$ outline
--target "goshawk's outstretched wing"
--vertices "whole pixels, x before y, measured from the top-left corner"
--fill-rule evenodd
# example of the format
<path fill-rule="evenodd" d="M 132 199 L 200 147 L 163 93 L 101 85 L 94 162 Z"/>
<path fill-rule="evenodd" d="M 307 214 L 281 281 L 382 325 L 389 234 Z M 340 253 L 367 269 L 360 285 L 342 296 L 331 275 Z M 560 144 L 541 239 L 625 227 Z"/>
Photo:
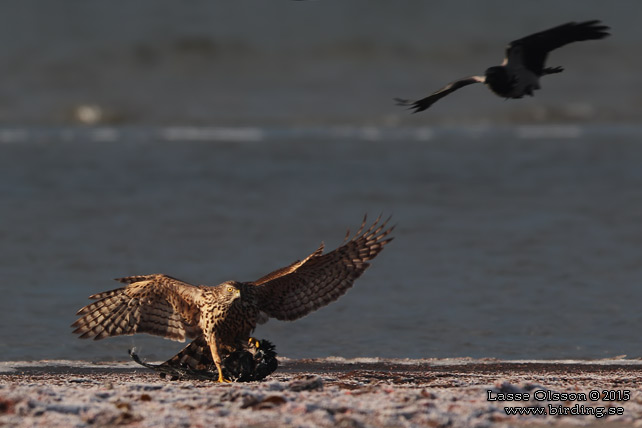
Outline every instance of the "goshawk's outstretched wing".
<path fill-rule="evenodd" d="M 125 287 L 89 296 L 96 301 L 84 307 L 76 313 L 81 317 L 71 325 L 75 328 L 74 333 L 79 334 L 81 338 L 92 338 L 96 340 L 111 336 L 130 335 L 137 333 L 147 333 L 179 341 L 183 341 L 187 337 L 193 338 L 200 334 L 198 323 L 200 312 L 198 303 L 202 295 L 201 288 L 162 274 L 155 274 L 122 278 L 116 280 L 129 284 Z"/>
<path fill-rule="evenodd" d="M 486 80 L 484 76 L 472 76 L 464 78 L 452 82 L 428 96 L 422 99 L 415 101 L 405 99 L 395 98 L 397 105 L 403 106 L 407 106 L 412 109 L 414 109 L 413 113 L 416 113 L 425 110 L 437 101 L 455 91 L 465 86 L 476 83 L 482 83 Z"/>
<path fill-rule="evenodd" d="M 547 56 L 549 52 L 570 43 L 580 41 L 601 39 L 608 36 L 609 27 L 601 24 L 599 20 L 594 20 L 579 23 L 571 22 L 543 31 L 522 38 L 511 42 L 506 49 L 506 55 L 503 66 L 515 62 L 519 62 L 539 76 L 543 73 Z"/>
<path fill-rule="evenodd" d="M 315 310 L 328 304 L 342 295 L 352 286 L 354 282 L 370 265 L 366 262 L 377 256 L 384 246 L 393 239 L 389 235 L 395 227 L 385 228 L 389 219 L 380 223 L 379 217 L 372 226 L 365 230 L 366 218 L 358 231 L 351 239 L 347 233 L 343 246 L 323 255 L 323 243 L 318 249 L 305 259 L 273 272 L 252 283 L 256 294 L 258 308 L 269 316 L 282 320 L 294 320 L 304 316 Z"/>

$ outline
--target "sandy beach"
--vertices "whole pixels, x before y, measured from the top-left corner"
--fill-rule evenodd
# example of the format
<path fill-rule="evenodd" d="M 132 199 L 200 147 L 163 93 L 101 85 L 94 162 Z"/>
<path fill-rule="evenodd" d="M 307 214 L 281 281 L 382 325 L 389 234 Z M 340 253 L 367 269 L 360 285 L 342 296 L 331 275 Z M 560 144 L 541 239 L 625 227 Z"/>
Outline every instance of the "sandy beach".
<path fill-rule="evenodd" d="M 0 426 L 22 427 L 41 426 L 124 426 L 149 427 L 172 426 L 264 426 L 268 427 L 301 426 L 354 427 L 529 426 L 640 426 L 639 420 L 642 416 L 642 397 L 639 392 L 642 381 L 642 361 L 622 359 L 584 361 L 508 361 L 461 359 L 408 360 L 398 359 L 350 359 L 334 358 L 305 360 L 280 358 L 280 368 L 263 382 L 222 384 L 205 381 L 170 381 L 132 362 L 112 363 L 92 363 L 69 361 L 0 362 Z M 540 414 L 509 415 L 509 412 L 536 412 Z"/>

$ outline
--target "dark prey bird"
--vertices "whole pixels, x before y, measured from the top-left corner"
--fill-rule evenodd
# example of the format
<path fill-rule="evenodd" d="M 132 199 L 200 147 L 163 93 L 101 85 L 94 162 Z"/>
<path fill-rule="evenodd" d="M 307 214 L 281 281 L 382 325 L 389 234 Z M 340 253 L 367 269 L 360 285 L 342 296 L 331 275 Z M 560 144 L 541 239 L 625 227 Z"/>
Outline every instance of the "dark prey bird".
<path fill-rule="evenodd" d="M 545 75 L 563 72 L 563 67 L 546 67 L 545 63 L 548 53 L 569 43 L 580 41 L 601 39 L 608 36 L 609 27 L 601 24 L 599 19 L 580 23 L 571 22 L 513 41 L 507 46 L 504 60 L 501 65 L 488 68 L 483 76 L 472 76 L 453 81 L 441 89 L 422 99 L 415 101 L 396 98 L 397 104 L 410 107 L 416 112 L 425 110 L 441 98 L 465 86 L 475 83 L 485 83 L 496 94 L 501 97 L 518 99 L 526 95 L 532 96 L 534 90 L 540 89 L 539 78 Z"/>
<path fill-rule="evenodd" d="M 157 371 L 164 379 L 167 375 L 172 380 L 186 379 L 218 380 L 218 370 L 213 359 L 209 346 L 203 334 L 189 344 L 173 357 L 159 365 L 143 362 L 133 349 L 128 351 L 134 361 L 143 366 Z M 221 364 L 224 378 L 230 380 L 241 382 L 259 381 L 265 378 L 277 369 L 278 362 L 274 345 L 267 340 L 251 339 L 239 349 L 229 354 L 221 353 Z"/>

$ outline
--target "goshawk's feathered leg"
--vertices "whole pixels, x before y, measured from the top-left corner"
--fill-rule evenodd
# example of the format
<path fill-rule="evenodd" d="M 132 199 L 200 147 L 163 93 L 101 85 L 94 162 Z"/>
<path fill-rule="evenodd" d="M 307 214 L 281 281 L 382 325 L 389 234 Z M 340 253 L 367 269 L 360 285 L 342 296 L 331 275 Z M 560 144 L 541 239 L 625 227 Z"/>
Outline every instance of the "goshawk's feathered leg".
<path fill-rule="evenodd" d="M 217 345 L 217 340 L 215 335 L 212 331 L 208 338 L 208 342 L 212 356 L 213 360 L 219 373 L 218 382 L 224 383 L 222 382 L 228 383 L 232 381 L 224 378 L 222 370 L 221 358 L 218 352 Z"/>

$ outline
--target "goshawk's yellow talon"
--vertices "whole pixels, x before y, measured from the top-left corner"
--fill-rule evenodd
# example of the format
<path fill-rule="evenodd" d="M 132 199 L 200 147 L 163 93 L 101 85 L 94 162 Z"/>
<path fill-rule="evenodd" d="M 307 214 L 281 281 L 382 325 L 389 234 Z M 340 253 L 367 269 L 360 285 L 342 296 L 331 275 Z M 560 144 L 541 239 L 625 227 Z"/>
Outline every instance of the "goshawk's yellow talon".
<path fill-rule="evenodd" d="M 222 374 L 219 374 L 218 382 L 221 383 L 230 383 L 233 381 L 224 378 Z"/>
<path fill-rule="evenodd" d="M 253 346 L 258 349 L 260 346 L 259 340 L 256 339 L 252 337 L 251 336 L 248 340 L 248 344 L 251 346 Z"/>

